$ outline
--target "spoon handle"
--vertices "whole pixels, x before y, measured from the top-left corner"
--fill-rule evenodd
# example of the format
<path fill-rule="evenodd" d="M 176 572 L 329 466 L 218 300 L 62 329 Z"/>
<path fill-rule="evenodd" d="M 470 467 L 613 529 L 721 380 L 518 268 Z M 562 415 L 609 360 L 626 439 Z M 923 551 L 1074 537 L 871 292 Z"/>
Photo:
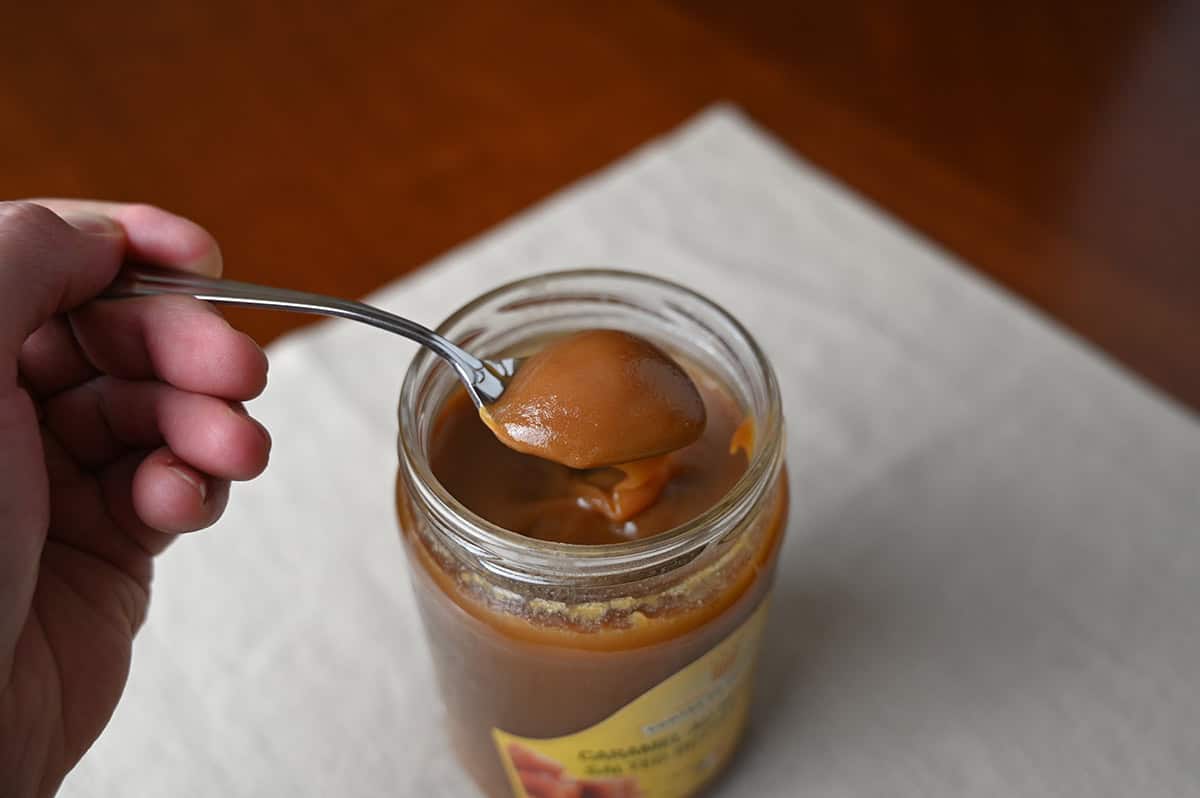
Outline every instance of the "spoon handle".
<path fill-rule="evenodd" d="M 294 312 L 343 318 L 367 324 L 402 336 L 430 349 L 450 363 L 466 385 L 477 405 L 490 403 L 498 397 L 504 386 L 501 378 L 507 370 L 502 364 L 492 364 L 477 358 L 423 325 L 364 303 L 300 291 L 214 278 L 140 265 L 127 265 L 102 294 L 101 298 L 116 299 L 167 294 L 184 295 L 220 304 L 288 310 Z"/>

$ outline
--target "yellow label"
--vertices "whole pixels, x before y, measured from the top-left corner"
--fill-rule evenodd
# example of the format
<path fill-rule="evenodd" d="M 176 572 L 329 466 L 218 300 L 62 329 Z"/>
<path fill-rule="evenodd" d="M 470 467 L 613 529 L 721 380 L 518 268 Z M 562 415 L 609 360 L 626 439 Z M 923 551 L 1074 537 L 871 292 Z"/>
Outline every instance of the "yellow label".
<path fill-rule="evenodd" d="M 746 722 L 751 694 L 751 676 L 766 615 L 766 601 L 734 632 L 707 653 L 594 726 L 571 735 L 547 739 L 522 738 L 494 728 L 493 736 L 517 798 L 677 798 L 691 794 L 711 778 L 732 754 Z"/>

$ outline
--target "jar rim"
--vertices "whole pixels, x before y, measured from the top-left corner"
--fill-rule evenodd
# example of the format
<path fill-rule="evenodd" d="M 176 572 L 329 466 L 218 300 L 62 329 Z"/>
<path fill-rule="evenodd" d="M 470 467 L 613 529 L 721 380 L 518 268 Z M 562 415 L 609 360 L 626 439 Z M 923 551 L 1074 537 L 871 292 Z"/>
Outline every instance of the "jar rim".
<path fill-rule="evenodd" d="M 425 347 L 417 351 L 406 372 L 400 392 L 398 442 L 402 469 L 409 478 L 407 482 L 434 517 L 455 518 L 456 524 L 438 524 L 446 534 L 499 575 L 525 582 L 559 583 L 579 579 L 614 579 L 656 568 L 705 549 L 712 542 L 726 536 L 757 504 L 762 495 L 773 485 L 783 463 L 783 421 L 779 386 L 768 358 L 744 325 L 718 304 L 690 288 L 650 274 L 609 268 L 582 268 L 539 273 L 514 280 L 487 291 L 460 307 L 438 325 L 436 331 L 443 335 L 476 310 L 502 296 L 542 282 L 593 279 L 612 279 L 648 285 L 687 296 L 716 314 L 749 351 L 755 372 L 762 377 L 767 400 L 766 411 L 756 422 L 756 445 L 743 475 L 715 505 L 682 524 L 646 538 L 608 544 L 578 544 L 536 539 L 494 524 L 466 507 L 443 486 L 433 473 L 418 436 L 417 409 L 418 379 L 428 363 L 438 356 Z"/>

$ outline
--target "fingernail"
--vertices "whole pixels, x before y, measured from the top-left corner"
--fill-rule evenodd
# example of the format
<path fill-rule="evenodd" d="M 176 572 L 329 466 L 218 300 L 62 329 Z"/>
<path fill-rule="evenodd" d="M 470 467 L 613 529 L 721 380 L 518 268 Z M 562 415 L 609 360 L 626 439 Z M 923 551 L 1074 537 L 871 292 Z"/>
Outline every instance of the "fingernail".
<path fill-rule="evenodd" d="M 61 214 L 64 220 L 77 229 L 90 234 L 116 236 L 123 235 L 124 231 L 120 224 L 108 217 L 98 214 L 82 211 L 73 211 Z"/>
<path fill-rule="evenodd" d="M 267 446 L 268 450 L 272 447 L 273 441 L 269 432 L 265 426 L 252 417 L 241 402 L 230 402 L 230 408 L 234 413 L 247 419 L 257 431 Z"/>
<path fill-rule="evenodd" d="M 200 497 L 202 505 L 207 497 L 207 483 L 203 478 L 199 477 L 190 469 L 184 466 L 173 463 L 168 463 L 167 467 L 196 490 Z"/>
<path fill-rule="evenodd" d="M 269 432 L 263 424 L 249 415 L 243 408 L 242 413 L 247 418 L 263 440 L 269 451 L 272 446 L 273 442 Z"/>

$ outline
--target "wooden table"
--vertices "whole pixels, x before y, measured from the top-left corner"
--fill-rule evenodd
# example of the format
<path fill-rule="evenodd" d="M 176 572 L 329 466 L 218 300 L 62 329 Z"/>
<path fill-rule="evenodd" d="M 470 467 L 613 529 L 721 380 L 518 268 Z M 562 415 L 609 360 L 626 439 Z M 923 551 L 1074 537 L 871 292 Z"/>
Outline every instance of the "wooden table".
<path fill-rule="evenodd" d="M 0 34 L 0 196 L 77 195 L 153 202 L 201 221 L 220 238 L 231 276 L 353 296 L 400 275 L 678 123 L 712 101 L 731 99 L 802 154 L 1191 406 L 1200 409 L 1200 225 L 1195 186 L 1200 185 L 1200 3 L 1117 0 L 1115 11 L 1074 0 L 1014 12 L 1009 3 L 793 3 L 662 0 L 634 3 L 534 2 L 219 2 L 196 3 L 15 3 L 6 8 Z M 298 316 L 236 311 L 236 321 L 264 342 L 304 321 Z"/>

